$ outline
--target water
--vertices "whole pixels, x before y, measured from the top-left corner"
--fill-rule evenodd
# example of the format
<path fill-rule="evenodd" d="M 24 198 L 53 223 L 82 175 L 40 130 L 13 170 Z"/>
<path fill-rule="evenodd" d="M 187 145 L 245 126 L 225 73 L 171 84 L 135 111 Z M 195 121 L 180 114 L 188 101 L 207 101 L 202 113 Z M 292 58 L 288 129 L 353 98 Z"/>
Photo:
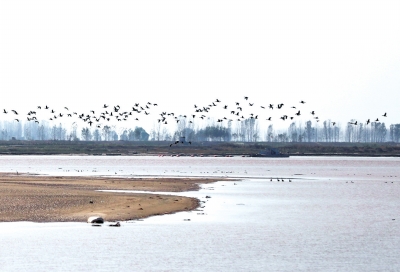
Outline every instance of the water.
<path fill-rule="evenodd" d="M 250 158 L 234 157 L 230 158 L 220 157 L 168 157 L 146 156 L 119 156 L 115 157 L 109 156 L 0 156 L 0 172 L 21 172 L 48 175 L 64 175 L 77 176 L 88 175 L 129 176 L 153 176 L 157 175 L 170 176 L 204 176 L 227 177 L 241 177 L 245 178 L 256 177 L 277 177 L 324 178 L 359 179 L 366 180 L 388 178 L 392 176 L 400 176 L 398 169 L 400 162 L 400 158 L 362 158 L 340 157 L 302 157 L 280 158 Z"/>
<path fill-rule="evenodd" d="M 1 166 L 0 171 L 6 172 L 30 169 L 31 173 L 77 175 L 71 170 L 75 168 L 86 174 L 109 174 L 118 176 L 166 174 L 172 176 L 217 176 L 244 177 L 243 181 L 227 181 L 204 185 L 202 191 L 179 193 L 185 195 L 198 197 L 205 205 L 199 211 L 185 212 L 169 215 L 151 217 L 142 221 L 122 222 L 122 228 L 100 227 L 96 228 L 84 223 L 40 223 L 22 222 L 0 224 L 0 266 L 2 271 L 51 270 L 63 271 L 93 269 L 103 271 L 127 270 L 146 271 L 327 271 L 400 271 L 400 215 L 400 158 L 355 158 L 303 157 L 284 159 L 234 158 L 87 157 L 22 157 L 0 157 Z M 285 182 L 276 181 L 283 177 Z M 90 172 L 95 168 L 97 172 Z"/>

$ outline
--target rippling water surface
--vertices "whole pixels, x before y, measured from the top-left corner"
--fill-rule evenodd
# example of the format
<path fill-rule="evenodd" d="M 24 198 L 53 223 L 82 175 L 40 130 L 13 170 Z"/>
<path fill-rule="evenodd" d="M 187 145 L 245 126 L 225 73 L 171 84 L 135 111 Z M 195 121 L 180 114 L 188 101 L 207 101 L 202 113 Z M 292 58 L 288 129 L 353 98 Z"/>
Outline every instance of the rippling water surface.
<path fill-rule="evenodd" d="M 277 159 L 265 158 L 114 157 L 66 156 L 0 156 L 0 172 L 25 172 L 47 175 L 95 175 L 132 176 L 143 175 L 240 177 L 242 181 L 226 181 L 205 185 L 201 191 L 180 193 L 184 195 L 198 197 L 203 202 L 203 207 L 196 211 L 153 217 L 140 221 L 122 222 L 122 228 L 110 228 L 106 226 L 96 228 L 84 223 L 47 223 L 43 224 L 24 222 L 0 223 L 0 271 L 49 270 L 79 271 L 91 269 L 102 271 L 128 270 L 147 271 L 290 271 L 298 270 L 319 271 L 400 271 L 400 158 L 388 158 L 295 157 Z"/>

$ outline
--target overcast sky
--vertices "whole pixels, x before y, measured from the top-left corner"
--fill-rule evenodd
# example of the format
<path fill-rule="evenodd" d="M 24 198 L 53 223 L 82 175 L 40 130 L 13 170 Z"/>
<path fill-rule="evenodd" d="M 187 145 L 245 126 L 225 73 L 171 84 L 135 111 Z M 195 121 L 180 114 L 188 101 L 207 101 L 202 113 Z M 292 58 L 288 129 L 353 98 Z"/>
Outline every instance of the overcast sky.
<path fill-rule="evenodd" d="M 311 118 L 308 111 L 315 110 L 321 119 L 330 119 L 344 123 L 353 118 L 362 122 L 369 118 L 376 118 L 387 112 L 386 124 L 400 123 L 400 1 L 216 1 L 165 1 L 81 1 L 1 1 L 0 6 L 0 108 L 26 110 L 35 109 L 37 105 L 47 104 L 53 107 L 66 107 L 78 111 L 100 108 L 104 103 L 129 107 L 136 103 L 155 102 L 161 109 L 184 114 L 193 113 L 193 104 L 208 104 L 217 98 L 229 106 L 236 101 L 244 102 L 245 95 L 257 105 L 285 103 L 285 107 L 298 106 L 300 100 L 305 100 L 303 120 Z"/>

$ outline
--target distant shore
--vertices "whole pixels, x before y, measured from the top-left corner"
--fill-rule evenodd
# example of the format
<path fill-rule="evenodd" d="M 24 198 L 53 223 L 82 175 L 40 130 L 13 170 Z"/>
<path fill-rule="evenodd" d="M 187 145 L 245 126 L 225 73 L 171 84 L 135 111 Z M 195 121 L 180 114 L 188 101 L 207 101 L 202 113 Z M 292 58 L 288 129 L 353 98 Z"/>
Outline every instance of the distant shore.
<path fill-rule="evenodd" d="M 194 141 L 176 144 L 172 141 L 65 141 L 24 141 L 14 140 L 12 141 L 0 141 L 0 155 L 83 155 L 106 156 L 136 156 L 140 155 L 159 156 L 240 156 L 251 156 L 259 152 L 267 147 L 278 148 L 280 152 L 292 156 L 339 156 L 400 157 L 400 143 L 387 142 L 375 143 L 322 142 L 252 142 L 220 142 L 216 141 L 210 142 L 198 142 Z"/>
<path fill-rule="evenodd" d="M 101 216 L 107 221 L 119 221 L 139 219 L 155 215 L 167 214 L 182 211 L 196 209 L 199 205 L 198 199 L 180 196 L 139 193 L 128 193 L 100 192 L 96 190 L 131 190 L 161 192 L 179 192 L 199 189 L 199 184 L 214 182 L 222 179 L 198 178 L 128 178 L 79 177 L 37 176 L 18 174 L 0 173 L 0 222 L 30 221 L 35 222 L 85 222 L 89 216 Z"/>

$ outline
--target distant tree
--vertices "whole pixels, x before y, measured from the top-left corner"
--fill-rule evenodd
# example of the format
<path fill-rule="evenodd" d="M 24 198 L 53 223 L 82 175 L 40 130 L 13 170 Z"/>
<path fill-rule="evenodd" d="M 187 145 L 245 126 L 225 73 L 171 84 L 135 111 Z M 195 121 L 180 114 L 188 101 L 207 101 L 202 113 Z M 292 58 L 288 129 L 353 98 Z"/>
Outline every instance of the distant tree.
<path fill-rule="evenodd" d="M 92 140 L 92 134 L 89 128 L 85 127 L 87 128 L 82 128 L 81 134 L 82 138 L 84 141 L 88 141 Z"/>
<path fill-rule="evenodd" d="M 135 127 L 134 132 L 135 140 L 138 141 L 140 140 L 141 130 L 142 132 L 141 128 L 137 127 Z"/>
<path fill-rule="evenodd" d="M 1 132 L 1 140 L 8 140 L 8 138 L 9 138 L 7 129 L 3 129 Z"/>
<path fill-rule="evenodd" d="M 298 140 L 298 134 L 295 122 L 292 122 L 290 125 L 288 130 L 289 136 L 292 142 L 297 142 Z"/>
<path fill-rule="evenodd" d="M 307 121 L 306 124 L 305 132 L 306 132 L 307 141 L 310 142 L 311 142 L 313 134 L 313 130 L 312 123 L 311 121 Z"/>
<path fill-rule="evenodd" d="M 131 141 L 148 141 L 150 135 L 141 127 L 134 127 L 136 128 L 132 131 L 131 129 L 128 134 L 128 139 Z"/>
<path fill-rule="evenodd" d="M 391 125 L 390 126 L 390 140 L 394 142 L 399 142 L 400 140 L 400 124 L 393 124 Z"/>
<path fill-rule="evenodd" d="M 42 123 L 38 128 L 38 139 L 41 140 L 45 140 L 46 138 L 46 129 L 44 125 Z"/>
<path fill-rule="evenodd" d="M 351 121 L 347 123 L 346 130 L 346 141 L 349 142 L 353 142 L 354 140 L 354 125 L 352 123 L 356 122 L 355 121 L 353 118 L 352 120 L 349 120 Z"/>
<path fill-rule="evenodd" d="M 267 141 L 269 142 L 273 141 L 274 135 L 274 131 L 273 126 L 272 124 L 268 126 L 267 133 Z"/>
<path fill-rule="evenodd" d="M 96 141 L 101 141 L 101 134 L 99 130 L 100 129 L 95 129 L 93 135 L 93 139 Z"/>
<path fill-rule="evenodd" d="M 69 140 L 76 141 L 80 140 L 79 139 L 77 135 L 77 125 L 78 124 L 74 123 L 71 128 L 72 128 L 71 131 L 69 139 L 70 138 Z"/>
<path fill-rule="evenodd" d="M 120 140 L 124 141 L 128 141 L 129 139 L 128 134 L 128 130 L 124 129 L 121 135 L 120 136 Z"/>
<path fill-rule="evenodd" d="M 111 133 L 112 140 L 114 141 L 118 141 L 119 137 L 116 131 L 113 130 Z"/>
<path fill-rule="evenodd" d="M 54 139 L 54 142 L 57 138 L 57 128 L 54 124 L 51 130 L 51 137 L 53 141 Z"/>
<path fill-rule="evenodd" d="M 167 128 L 164 127 L 162 130 L 161 135 L 161 139 L 165 141 L 170 141 L 172 138 Z"/>
<path fill-rule="evenodd" d="M 103 127 L 102 132 L 103 137 L 104 141 L 109 141 L 110 139 L 111 131 L 111 127 L 106 125 L 106 126 Z"/>

